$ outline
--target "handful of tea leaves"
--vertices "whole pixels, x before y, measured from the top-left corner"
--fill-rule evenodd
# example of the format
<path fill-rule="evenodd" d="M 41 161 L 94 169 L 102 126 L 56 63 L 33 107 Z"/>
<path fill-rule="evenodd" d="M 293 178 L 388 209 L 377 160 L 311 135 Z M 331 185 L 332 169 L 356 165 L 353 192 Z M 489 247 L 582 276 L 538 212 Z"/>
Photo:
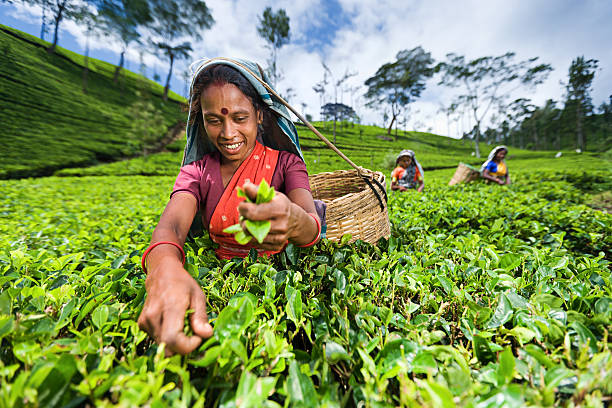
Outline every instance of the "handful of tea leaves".
<path fill-rule="evenodd" d="M 223 232 L 230 234 L 234 234 L 234 238 L 239 244 L 244 245 L 249 242 L 253 237 L 261 244 L 270 231 L 271 225 L 271 221 L 254 221 L 246 219 L 245 223 L 248 233 L 244 231 L 239 223 L 233 225 L 224 229 Z M 265 179 L 263 179 L 259 185 L 255 203 L 260 204 L 269 202 L 275 197 L 275 191 L 273 187 L 269 186 Z M 253 203 L 242 188 L 238 187 L 237 192 L 238 197 L 243 197 L 248 203 Z M 240 216 L 240 221 L 242 221 L 244 217 Z"/>

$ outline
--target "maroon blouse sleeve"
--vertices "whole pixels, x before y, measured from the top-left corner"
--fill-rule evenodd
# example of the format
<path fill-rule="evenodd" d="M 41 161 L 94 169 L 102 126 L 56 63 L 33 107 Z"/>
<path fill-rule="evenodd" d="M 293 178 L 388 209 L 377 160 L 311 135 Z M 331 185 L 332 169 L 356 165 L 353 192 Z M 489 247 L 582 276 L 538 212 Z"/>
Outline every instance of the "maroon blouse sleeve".
<path fill-rule="evenodd" d="M 202 169 L 201 162 L 197 161 L 182 167 L 176 179 L 171 196 L 172 197 L 175 193 L 182 192 L 187 192 L 192 194 L 196 199 L 199 207 L 201 201 L 200 186 L 203 172 Z"/>
<path fill-rule="evenodd" d="M 305 163 L 296 155 L 285 151 L 281 151 L 278 160 L 271 184 L 278 190 L 286 194 L 297 188 L 303 188 L 310 191 L 310 187 Z"/>

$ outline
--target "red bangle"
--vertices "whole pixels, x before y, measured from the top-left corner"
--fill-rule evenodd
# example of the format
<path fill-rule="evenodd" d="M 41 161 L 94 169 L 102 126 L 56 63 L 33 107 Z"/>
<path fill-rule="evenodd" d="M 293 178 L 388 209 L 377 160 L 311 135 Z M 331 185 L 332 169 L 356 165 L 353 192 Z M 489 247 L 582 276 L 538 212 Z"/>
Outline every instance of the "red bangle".
<path fill-rule="evenodd" d="M 314 239 L 314 240 L 307 244 L 303 245 L 298 245 L 296 246 L 300 247 L 304 248 L 313 246 L 319 239 L 321 234 L 321 224 L 318 218 L 312 214 L 310 213 L 306 213 L 309 215 L 314 219 L 317 225 L 317 234 Z"/>
<path fill-rule="evenodd" d="M 159 245 L 166 244 L 174 245 L 177 249 L 178 248 L 182 256 L 182 263 L 184 266 L 186 258 L 185 253 L 182 247 L 178 244 L 174 242 L 168 241 L 161 241 L 150 245 L 143 254 L 141 262 L 142 269 L 143 269 L 146 275 L 147 271 L 145 263 L 146 259 L 146 258 L 150 251 Z"/>

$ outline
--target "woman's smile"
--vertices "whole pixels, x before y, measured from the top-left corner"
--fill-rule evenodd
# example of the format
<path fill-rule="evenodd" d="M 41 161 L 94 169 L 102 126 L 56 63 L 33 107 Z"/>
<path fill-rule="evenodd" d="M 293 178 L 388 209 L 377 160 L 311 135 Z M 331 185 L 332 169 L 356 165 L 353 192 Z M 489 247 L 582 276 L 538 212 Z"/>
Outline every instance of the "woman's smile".
<path fill-rule="evenodd" d="M 237 142 L 239 143 L 229 144 L 221 144 L 228 152 L 232 154 L 236 153 L 239 149 L 244 143 L 242 142 Z"/>

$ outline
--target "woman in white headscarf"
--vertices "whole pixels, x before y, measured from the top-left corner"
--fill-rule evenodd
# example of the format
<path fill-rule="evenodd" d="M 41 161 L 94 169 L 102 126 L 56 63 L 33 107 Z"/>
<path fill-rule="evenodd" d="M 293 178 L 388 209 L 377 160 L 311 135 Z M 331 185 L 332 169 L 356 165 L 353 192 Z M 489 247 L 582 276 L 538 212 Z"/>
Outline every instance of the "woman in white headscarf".
<path fill-rule="evenodd" d="M 481 176 L 485 179 L 501 185 L 506 185 L 510 184 L 510 176 L 505 162 L 505 158 L 508 152 L 508 150 L 506 146 L 501 145 L 494 148 L 490 153 L 486 162 L 481 167 Z"/>
<path fill-rule="evenodd" d="M 397 167 L 393 170 L 392 175 L 391 190 L 407 191 L 409 189 L 415 189 L 419 192 L 422 192 L 424 188 L 424 172 L 421 166 L 417 160 L 414 151 L 406 149 L 401 151 L 396 160 Z"/>

